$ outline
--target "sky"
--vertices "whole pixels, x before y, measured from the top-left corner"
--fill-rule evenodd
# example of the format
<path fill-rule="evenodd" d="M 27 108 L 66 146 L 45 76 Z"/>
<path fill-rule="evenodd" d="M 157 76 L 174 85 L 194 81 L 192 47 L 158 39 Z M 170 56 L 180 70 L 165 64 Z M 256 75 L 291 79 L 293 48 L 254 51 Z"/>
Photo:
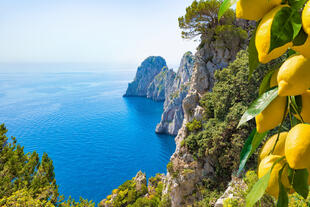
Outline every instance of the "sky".
<path fill-rule="evenodd" d="M 191 40 L 182 40 L 177 18 L 185 14 L 185 8 L 191 4 L 192 0 L 108 0 L 26 0 L 0 0 L 0 63 L 11 64 L 33 63 L 40 64 L 44 63 L 57 64 L 65 63 L 80 64 L 101 64 L 110 67 L 123 67 L 134 70 L 148 56 L 159 55 L 165 58 L 169 68 L 177 68 L 183 54 L 187 51 L 195 52 L 198 43 Z"/>

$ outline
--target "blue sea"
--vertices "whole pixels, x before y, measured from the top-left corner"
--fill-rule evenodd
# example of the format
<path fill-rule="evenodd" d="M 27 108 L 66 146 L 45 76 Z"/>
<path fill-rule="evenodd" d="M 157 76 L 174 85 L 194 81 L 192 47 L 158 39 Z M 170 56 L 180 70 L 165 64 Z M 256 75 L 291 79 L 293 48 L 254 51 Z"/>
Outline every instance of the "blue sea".
<path fill-rule="evenodd" d="M 26 152 L 38 151 L 40 157 L 46 151 L 54 164 L 57 184 L 59 185 L 60 193 L 78 200 L 79 196 L 99 202 L 125 181 L 132 178 L 140 170 L 146 173 L 148 177 L 153 176 L 157 173 L 165 173 L 167 164 L 175 148 L 174 137 L 155 134 L 154 130 L 161 117 L 163 103 L 137 97 L 123 98 L 128 82 L 134 78 L 134 72 L 112 71 L 108 72 L 94 73 L 81 72 L 73 73 L 0 73 L 0 122 L 5 123 L 9 136 L 15 136 Z"/>

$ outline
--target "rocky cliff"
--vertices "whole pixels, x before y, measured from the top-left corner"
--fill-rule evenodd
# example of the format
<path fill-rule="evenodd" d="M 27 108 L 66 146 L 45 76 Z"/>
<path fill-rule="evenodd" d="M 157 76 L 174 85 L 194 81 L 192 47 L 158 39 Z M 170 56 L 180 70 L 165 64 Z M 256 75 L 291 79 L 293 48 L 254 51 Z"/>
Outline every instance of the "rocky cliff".
<path fill-rule="evenodd" d="M 157 133 L 164 133 L 173 135 L 177 135 L 178 132 L 182 125 L 183 120 L 184 116 L 183 112 L 182 103 L 188 92 L 189 88 L 189 82 L 192 75 L 194 63 L 194 55 L 190 52 L 186 52 L 183 56 L 178 70 L 174 80 L 172 80 L 170 85 L 166 89 L 166 96 L 164 104 L 164 111 L 162 115 L 160 123 L 157 125 L 156 130 Z"/>
<path fill-rule="evenodd" d="M 167 67 L 166 62 L 162 57 L 158 56 L 151 56 L 146 59 L 142 62 L 141 66 L 138 67 L 136 75 L 133 82 L 129 83 L 128 86 L 127 90 L 124 96 L 147 96 L 148 88 L 151 83 L 154 79 L 156 75 L 158 75 L 161 71 L 163 67 Z"/>
<path fill-rule="evenodd" d="M 228 38 L 213 38 L 216 37 L 220 37 L 220 34 L 212 37 L 203 37 L 200 45 L 195 55 L 196 60 L 190 82 L 189 91 L 183 102 L 184 118 L 182 126 L 175 139 L 176 143 L 176 151 L 171 157 L 165 182 L 165 187 L 163 191 L 163 195 L 168 195 L 170 199 L 172 207 L 177 207 L 191 205 L 196 201 L 202 198 L 199 194 L 199 186 L 201 186 L 205 179 L 210 178 L 214 175 L 215 171 L 212 160 L 217 158 L 213 158 L 205 156 L 203 159 L 195 159 L 194 157 L 184 145 L 184 140 L 187 135 L 187 129 L 186 124 L 194 120 L 201 120 L 203 115 L 204 109 L 199 104 L 200 98 L 206 93 L 212 89 L 214 82 L 214 71 L 227 66 L 229 62 L 234 60 L 238 51 L 246 47 L 246 38 L 241 37 L 238 34 L 232 35 Z"/>
<path fill-rule="evenodd" d="M 163 67 L 161 71 L 158 75 L 156 75 L 154 79 L 150 84 L 148 87 L 147 92 L 147 98 L 149 98 L 155 101 L 165 101 L 167 95 L 169 94 L 170 88 L 172 88 L 176 73 L 171 69 L 166 68 L 168 67 Z"/>

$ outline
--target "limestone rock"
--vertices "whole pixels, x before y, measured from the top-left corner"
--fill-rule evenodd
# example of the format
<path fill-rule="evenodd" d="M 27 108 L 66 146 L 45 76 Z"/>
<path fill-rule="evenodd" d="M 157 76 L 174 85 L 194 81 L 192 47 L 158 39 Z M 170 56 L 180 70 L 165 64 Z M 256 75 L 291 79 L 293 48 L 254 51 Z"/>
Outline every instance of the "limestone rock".
<path fill-rule="evenodd" d="M 138 67 L 136 75 L 134 81 L 128 84 L 127 92 L 123 95 L 126 96 L 147 96 L 147 91 L 150 84 L 153 80 L 154 80 L 155 76 L 159 74 L 163 67 L 167 67 L 166 62 L 162 57 L 158 56 L 152 56 L 147 58 L 147 59 L 143 61 L 140 67 Z"/>
<path fill-rule="evenodd" d="M 187 134 L 186 124 L 194 119 L 201 120 L 204 112 L 204 110 L 199 104 L 201 97 L 206 93 L 212 90 L 214 83 L 214 75 L 215 71 L 226 67 L 229 63 L 235 59 L 237 52 L 241 49 L 245 49 L 247 40 L 238 39 L 228 42 L 222 39 L 216 39 L 202 37 L 202 43 L 199 47 L 195 55 L 195 63 L 193 69 L 187 94 L 182 103 L 184 114 L 184 118 L 182 126 L 175 139 L 176 143 L 176 150 L 170 160 L 170 167 L 166 177 L 165 186 L 163 192 L 164 195 L 169 195 L 172 207 L 176 207 L 191 206 L 195 202 L 201 199 L 199 192 L 198 186 L 202 185 L 203 180 L 207 178 L 212 178 L 214 174 L 213 160 L 216 158 L 206 156 L 203 158 L 195 160 L 184 144 L 184 139 L 186 138 Z"/>
<path fill-rule="evenodd" d="M 172 84 L 166 88 L 166 96 L 164 106 L 164 111 L 160 123 L 157 125 L 156 130 L 157 133 L 164 133 L 173 135 L 177 135 L 179 129 L 181 128 L 184 116 L 182 105 L 183 100 L 186 96 L 188 92 L 189 88 L 189 82 L 192 75 L 194 63 L 194 57 L 191 52 L 186 52 L 183 56 L 181 60 L 180 66 Z"/>
<path fill-rule="evenodd" d="M 136 184 L 136 189 L 137 191 L 141 191 L 143 186 L 146 186 L 147 184 L 146 175 L 140 171 L 139 171 L 134 178 L 134 180 Z"/>
<path fill-rule="evenodd" d="M 155 101 L 164 101 L 169 89 L 172 87 L 174 79 L 175 79 L 175 72 L 171 69 L 166 68 L 168 67 L 163 67 L 161 71 L 158 75 L 156 75 L 154 79 L 150 84 L 147 90 L 147 98 L 153 99 Z"/>

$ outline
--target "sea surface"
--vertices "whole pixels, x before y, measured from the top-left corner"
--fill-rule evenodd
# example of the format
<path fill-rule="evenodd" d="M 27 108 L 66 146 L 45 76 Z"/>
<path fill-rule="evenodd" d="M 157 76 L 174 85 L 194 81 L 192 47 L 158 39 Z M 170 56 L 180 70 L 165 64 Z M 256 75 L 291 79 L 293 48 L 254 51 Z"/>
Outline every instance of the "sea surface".
<path fill-rule="evenodd" d="M 0 73 L 0 122 L 5 123 L 9 136 L 15 136 L 26 152 L 37 151 L 41 157 L 43 152 L 47 152 L 54 164 L 57 184 L 59 185 L 60 193 L 78 200 L 79 196 L 99 202 L 125 181 L 134 177 L 139 170 L 146 173 L 148 177 L 153 176 L 157 173 L 165 173 L 168 161 L 175 149 L 174 137 L 155 134 L 154 130 L 161 117 L 163 102 L 155 102 L 145 98 L 123 98 L 128 82 L 132 80 L 135 72 L 109 71 L 111 72 L 90 73 Z"/>

